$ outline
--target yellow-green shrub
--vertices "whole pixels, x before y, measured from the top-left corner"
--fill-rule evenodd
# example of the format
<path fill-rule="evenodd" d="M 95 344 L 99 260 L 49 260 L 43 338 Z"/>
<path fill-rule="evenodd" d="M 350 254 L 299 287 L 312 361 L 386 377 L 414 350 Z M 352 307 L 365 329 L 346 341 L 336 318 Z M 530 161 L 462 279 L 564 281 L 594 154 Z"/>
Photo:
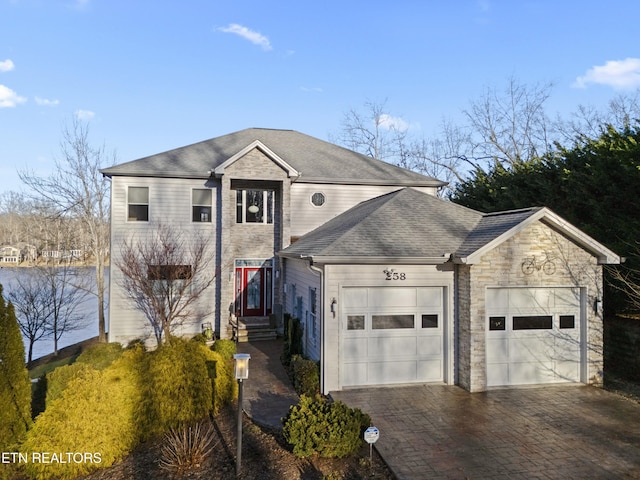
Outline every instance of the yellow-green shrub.
<path fill-rule="evenodd" d="M 299 395 L 306 395 L 312 397 L 320 393 L 319 366 L 317 363 L 309 359 L 306 359 L 300 355 L 294 355 L 291 359 L 290 369 L 292 373 L 294 388 Z"/>
<path fill-rule="evenodd" d="M 219 352 L 210 350 L 205 346 L 201 347 L 206 358 L 206 364 L 208 369 L 208 373 L 212 383 L 213 393 L 213 414 L 216 415 L 224 405 L 231 403 L 237 395 L 237 384 L 235 380 L 233 360 L 224 356 Z"/>
<path fill-rule="evenodd" d="M 76 363 L 85 363 L 90 365 L 96 369 L 101 370 L 112 364 L 122 354 L 123 349 L 120 343 L 98 343 L 87 348 L 80 354 L 76 360 Z"/>
<path fill-rule="evenodd" d="M 216 340 L 212 347 L 212 350 L 219 353 L 225 357 L 229 359 L 233 359 L 233 355 L 237 353 L 237 346 L 235 342 L 231 340 L 226 339 Z"/>
<path fill-rule="evenodd" d="M 212 399 L 212 385 L 207 369 L 205 349 L 201 344 L 176 338 L 147 355 L 147 365 L 144 383 L 143 425 L 146 436 L 165 432 L 171 428 L 201 419 L 210 414 L 213 408 Z"/>
<path fill-rule="evenodd" d="M 30 461 L 24 466 L 26 474 L 35 479 L 70 478 L 110 465 L 131 451 L 140 442 L 140 430 L 136 421 L 142 401 L 140 386 L 140 367 L 144 361 L 144 354 L 140 349 L 128 351 L 103 371 L 87 367 L 80 370 L 68 382 L 61 396 L 51 401 L 46 410 L 38 416 L 20 450 L 30 456 L 40 452 L 57 453 L 68 463 L 53 462 L 47 463 Z M 85 453 L 90 455 L 78 463 L 74 461 Z"/>
<path fill-rule="evenodd" d="M 74 364 L 61 366 L 50 372 L 45 377 L 46 392 L 45 403 L 47 409 L 53 401 L 61 397 L 71 380 L 85 376 L 86 373 L 95 369 L 90 365 L 85 363 L 72 363 Z"/>

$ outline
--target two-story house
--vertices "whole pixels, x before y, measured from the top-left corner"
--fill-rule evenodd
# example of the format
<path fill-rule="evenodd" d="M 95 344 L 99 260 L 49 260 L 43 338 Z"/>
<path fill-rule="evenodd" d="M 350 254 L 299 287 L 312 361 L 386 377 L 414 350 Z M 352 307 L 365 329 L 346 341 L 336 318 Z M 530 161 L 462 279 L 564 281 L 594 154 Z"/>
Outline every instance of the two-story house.
<path fill-rule="evenodd" d="M 353 386 L 442 381 L 476 391 L 495 386 L 565 382 L 602 383 L 602 264 L 619 263 L 621 258 L 544 207 L 485 215 L 435 197 L 444 183 L 291 130 L 248 129 L 102 170 L 112 180 L 111 250 L 115 265 L 123 237 L 143 234 L 160 222 L 184 232 L 203 234 L 214 240 L 216 277 L 209 294 L 201 299 L 220 338 L 228 337 L 227 323 L 233 318 L 263 318 L 275 313 L 280 329 L 283 311 L 302 320 L 306 355 L 320 362 L 323 393 Z M 152 334 L 141 313 L 132 306 L 119 281 L 120 271 L 111 268 L 109 340 L 123 343 Z M 182 325 L 175 333 L 189 336 L 199 332 L 203 317 Z"/>

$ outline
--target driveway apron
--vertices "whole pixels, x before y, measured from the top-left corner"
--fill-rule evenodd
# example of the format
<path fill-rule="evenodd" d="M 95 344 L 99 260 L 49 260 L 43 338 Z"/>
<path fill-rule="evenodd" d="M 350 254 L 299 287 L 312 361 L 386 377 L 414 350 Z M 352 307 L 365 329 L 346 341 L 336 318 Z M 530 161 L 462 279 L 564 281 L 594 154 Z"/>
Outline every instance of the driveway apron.
<path fill-rule="evenodd" d="M 456 386 L 424 385 L 416 386 L 354 389 L 331 393 L 332 397 L 369 414 L 381 434 L 375 447 L 399 480 L 438 479 L 631 479 L 640 478 L 640 404 L 597 388 L 585 386 L 552 386 L 498 390 L 472 394 Z"/>

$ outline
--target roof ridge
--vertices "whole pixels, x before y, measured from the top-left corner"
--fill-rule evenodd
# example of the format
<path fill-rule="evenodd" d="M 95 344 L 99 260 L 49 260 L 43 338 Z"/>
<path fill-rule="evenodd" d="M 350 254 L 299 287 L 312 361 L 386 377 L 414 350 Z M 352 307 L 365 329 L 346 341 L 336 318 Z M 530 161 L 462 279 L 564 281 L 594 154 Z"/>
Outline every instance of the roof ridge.
<path fill-rule="evenodd" d="M 529 207 L 517 209 L 508 210 L 493 212 L 485 213 L 482 215 L 486 217 L 495 216 L 499 216 L 520 213 L 530 211 L 532 212 L 541 210 L 546 207 L 536 206 L 538 207 Z"/>

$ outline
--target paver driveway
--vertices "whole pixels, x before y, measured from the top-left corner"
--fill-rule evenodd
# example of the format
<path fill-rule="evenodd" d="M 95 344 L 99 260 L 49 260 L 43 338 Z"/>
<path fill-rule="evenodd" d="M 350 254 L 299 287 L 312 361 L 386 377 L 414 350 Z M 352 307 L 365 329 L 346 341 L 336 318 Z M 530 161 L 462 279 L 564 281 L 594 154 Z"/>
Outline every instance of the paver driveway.
<path fill-rule="evenodd" d="M 640 404 L 594 387 L 571 385 L 502 390 L 471 394 L 458 387 L 435 385 L 357 389 L 331 393 L 332 397 L 369 413 L 375 426 L 380 430 L 380 437 L 375 446 L 399 480 L 438 479 L 601 479 L 640 478 Z"/>

